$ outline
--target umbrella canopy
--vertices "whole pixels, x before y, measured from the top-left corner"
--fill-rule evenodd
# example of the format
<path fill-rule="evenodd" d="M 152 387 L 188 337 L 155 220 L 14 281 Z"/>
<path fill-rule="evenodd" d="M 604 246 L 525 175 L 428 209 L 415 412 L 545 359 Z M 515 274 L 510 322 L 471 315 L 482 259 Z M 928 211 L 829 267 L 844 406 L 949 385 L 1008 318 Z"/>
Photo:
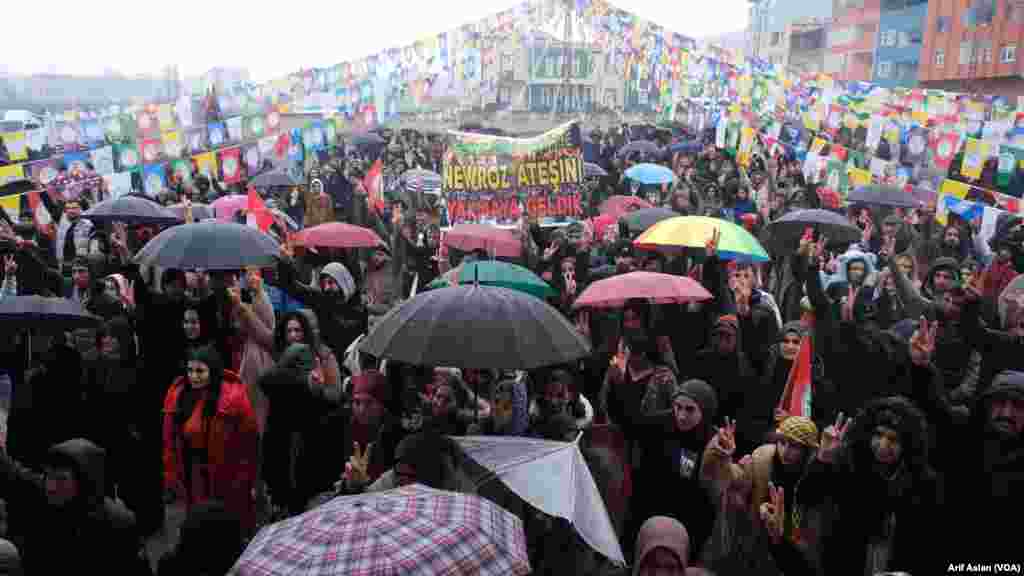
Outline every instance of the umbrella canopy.
<path fill-rule="evenodd" d="M 628 143 L 625 145 L 618 151 L 617 156 L 623 157 L 634 153 L 645 154 L 650 156 L 659 157 L 662 153 L 661 148 L 651 141 L 645 140 L 637 140 Z"/>
<path fill-rule="evenodd" d="M 181 223 L 183 219 L 153 201 L 135 196 L 125 196 L 118 198 L 101 202 L 81 214 L 86 218 L 98 224 L 117 222 L 122 222 L 129 225 L 159 225 Z"/>
<path fill-rule="evenodd" d="M 641 249 L 670 251 L 678 249 L 694 248 L 703 249 L 707 241 L 712 235 L 713 231 L 718 230 L 721 234 L 718 247 L 718 256 L 724 260 L 738 260 L 754 262 L 766 262 L 771 259 L 759 242 L 745 229 L 731 222 L 716 218 L 697 216 L 681 216 L 661 221 L 650 228 L 634 241 L 634 245 Z"/>
<path fill-rule="evenodd" d="M 199 221 L 214 218 L 216 218 L 214 210 L 210 205 L 206 204 L 192 203 L 192 212 L 194 221 Z M 185 216 L 185 205 L 180 203 L 168 206 L 166 209 L 174 214 L 183 221 Z"/>
<path fill-rule="evenodd" d="M 600 206 L 598 211 L 602 214 L 607 214 L 612 216 L 616 219 L 636 210 L 654 208 L 646 199 L 635 196 L 614 195 L 607 198 Z"/>
<path fill-rule="evenodd" d="M 237 212 L 248 209 L 248 195 L 238 194 L 233 195 L 226 195 L 216 199 L 209 205 L 213 208 L 216 218 L 225 221 L 231 221 Z"/>
<path fill-rule="evenodd" d="M 542 300 L 514 290 L 499 287 L 468 285 L 431 290 L 420 294 L 402 304 L 380 320 L 361 345 L 361 350 L 378 358 L 385 358 L 415 365 L 447 366 L 472 369 L 520 369 L 527 370 L 571 362 L 590 355 L 590 347 L 586 340 L 561 313 Z"/>
<path fill-rule="evenodd" d="M 861 239 L 862 234 L 859 228 L 852 223 L 845 216 L 831 211 L 819 209 L 808 209 L 789 212 L 769 224 L 773 244 L 782 247 L 792 247 L 797 246 L 806 229 L 810 227 L 828 238 L 830 242 L 841 243 L 856 242 Z"/>
<path fill-rule="evenodd" d="M 609 175 L 602 167 L 597 164 L 589 162 L 584 162 L 584 177 L 603 177 Z"/>
<path fill-rule="evenodd" d="M 644 184 L 664 184 L 673 182 L 675 179 L 675 173 L 670 169 L 660 165 L 648 163 L 637 164 L 626 170 L 625 175 L 628 178 Z"/>
<path fill-rule="evenodd" d="M 623 220 L 632 234 L 638 234 L 648 229 L 661 221 L 672 218 L 679 217 L 679 213 L 666 208 L 657 207 L 638 210 L 628 213 L 622 217 Z"/>
<path fill-rule="evenodd" d="M 492 226 L 481 224 L 460 224 L 453 227 L 444 234 L 443 241 L 445 245 L 467 252 L 482 250 L 495 256 L 514 258 L 520 256 L 522 247 L 521 241 L 509 231 Z"/>
<path fill-rule="evenodd" d="M 589 285 L 573 304 L 573 308 L 593 307 L 598 308 L 613 308 L 622 307 L 629 299 L 644 299 L 656 304 L 683 304 L 708 300 L 713 297 L 700 283 L 688 277 L 669 274 L 641 271 L 613 276 Z"/>
<path fill-rule="evenodd" d="M 207 221 L 172 227 L 165 230 L 149 241 L 135 256 L 135 262 L 141 265 L 151 265 L 180 270 L 202 269 L 209 270 L 236 270 L 252 266 L 264 267 L 275 264 L 279 249 L 278 244 L 269 236 L 254 228 L 240 224 L 215 221 Z"/>
<path fill-rule="evenodd" d="M 340 222 L 329 222 L 302 230 L 295 236 L 295 244 L 302 246 L 341 248 L 372 248 L 385 245 L 383 241 L 373 230 L 359 226 Z"/>
<path fill-rule="evenodd" d="M 669 151 L 673 153 L 681 152 L 682 153 L 698 153 L 703 147 L 702 143 L 697 140 L 689 140 L 687 141 L 683 141 L 673 144 L 669 147 Z"/>
<path fill-rule="evenodd" d="M 524 576 L 530 573 L 523 526 L 518 517 L 486 499 L 474 495 L 434 490 L 418 483 L 393 490 L 336 498 L 303 514 L 262 528 L 230 571 L 228 576 L 337 576 L 348 575 L 371 576 L 424 576 L 445 575 Z"/>
<path fill-rule="evenodd" d="M 997 308 L 1001 326 L 1006 327 L 1008 321 L 1007 314 L 1011 302 L 1015 302 L 1019 298 L 1024 295 L 1024 275 L 1018 275 L 1005 287 L 1001 293 L 997 303 Z"/>
<path fill-rule="evenodd" d="M 78 302 L 64 298 L 48 298 L 35 295 L 29 296 L 10 296 L 0 300 L 0 320 L 5 330 L 30 329 L 50 327 L 65 330 L 96 327 L 102 322 L 102 318 L 87 313 Z"/>
<path fill-rule="evenodd" d="M 386 142 L 382 137 L 374 133 L 366 133 L 352 136 L 351 140 L 351 144 L 357 147 L 361 147 L 378 145 L 382 145 Z"/>
<path fill-rule="evenodd" d="M 404 172 L 399 178 L 407 192 L 422 194 L 430 194 L 439 195 L 441 191 L 442 180 L 440 175 L 432 171 L 416 168 Z"/>
<path fill-rule="evenodd" d="M 911 194 L 900 187 L 873 184 L 859 187 L 850 192 L 847 199 L 849 204 L 855 204 L 859 203 L 894 207 L 915 208 L 921 203 Z"/>
<path fill-rule="evenodd" d="M 284 187 L 291 187 L 301 184 L 286 171 L 282 170 L 272 170 L 260 174 L 251 179 L 249 183 L 253 186 L 259 188 Z"/>
<path fill-rule="evenodd" d="M 487 286 L 499 286 L 543 298 L 554 296 L 557 292 L 539 277 L 528 269 L 518 265 L 500 261 L 489 260 L 465 263 L 451 270 L 427 285 L 429 289 L 477 283 Z"/>
<path fill-rule="evenodd" d="M 476 436 L 453 438 L 467 455 L 504 484 L 513 492 L 532 506 L 549 515 L 566 519 L 589 546 L 620 566 L 625 566 L 624 555 L 601 495 L 577 444 L 515 437 Z"/>

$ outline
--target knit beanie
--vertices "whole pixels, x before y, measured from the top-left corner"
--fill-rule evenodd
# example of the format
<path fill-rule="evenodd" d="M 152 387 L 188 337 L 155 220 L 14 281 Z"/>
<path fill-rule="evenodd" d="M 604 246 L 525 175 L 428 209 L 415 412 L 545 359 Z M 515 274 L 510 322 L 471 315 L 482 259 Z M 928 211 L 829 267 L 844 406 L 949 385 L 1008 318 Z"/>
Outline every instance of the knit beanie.
<path fill-rule="evenodd" d="M 788 440 L 807 447 L 816 448 L 819 446 L 818 436 L 819 438 L 818 430 L 813 421 L 808 418 L 801 416 L 790 416 L 781 422 L 778 428 L 778 434 L 782 437 Z"/>
<path fill-rule="evenodd" d="M 378 371 L 374 370 L 367 370 L 360 374 L 353 376 L 351 380 L 353 387 L 353 398 L 360 396 L 369 397 L 374 399 L 386 406 L 390 403 L 391 396 L 385 376 Z"/>
<path fill-rule="evenodd" d="M 715 391 L 707 383 L 702 380 L 696 379 L 691 379 L 676 385 L 672 396 L 673 401 L 680 396 L 684 396 L 695 402 L 701 409 L 704 421 L 709 422 L 714 420 L 717 410 L 717 397 Z"/>

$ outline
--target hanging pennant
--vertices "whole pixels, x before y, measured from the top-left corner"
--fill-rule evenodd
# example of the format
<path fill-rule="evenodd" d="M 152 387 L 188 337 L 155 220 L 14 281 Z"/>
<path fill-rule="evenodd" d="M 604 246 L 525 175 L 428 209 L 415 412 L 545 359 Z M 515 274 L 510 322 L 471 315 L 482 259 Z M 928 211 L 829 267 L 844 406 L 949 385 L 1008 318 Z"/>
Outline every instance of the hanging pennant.
<path fill-rule="evenodd" d="M 208 178 L 215 178 L 218 174 L 218 167 L 216 155 L 212 152 L 206 152 L 192 156 L 195 163 L 197 172 L 204 175 Z"/>
<path fill-rule="evenodd" d="M 184 144 L 180 132 L 174 131 L 170 132 L 162 133 L 162 147 L 164 156 L 168 158 L 178 158 L 182 156 L 184 151 Z"/>
<path fill-rule="evenodd" d="M 106 175 L 113 174 L 115 165 L 114 163 L 113 150 L 111 146 L 104 146 L 90 152 L 91 161 L 94 171 L 100 175 Z"/>
<path fill-rule="evenodd" d="M 176 127 L 174 109 L 172 104 L 165 103 L 160 105 L 157 109 L 157 119 L 160 131 L 164 132 L 172 130 Z"/>
<path fill-rule="evenodd" d="M 1000 146 L 997 179 L 997 185 L 1004 188 L 1008 186 L 1014 178 L 1020 167 L 1024 166 L 1024 148 L 1004 144 Z"/>
<path fill-rule="evenodd" d="M 255 116 L 250 116 L 245 119 L 245 139 L 256 139 L 261 138 L 264 134 L 264 126 L 265 124 L 263 116 Z"/>
<path fill-rule="evenodd" d="M 222 123 L 212 123 L 207 126 L 207 137 L 210 149 L 216 149 L 224 145 L 227 141 L 227 135 L 225 125 Z"/>
<path fill-rule="evenodd" d="M 183 184 L 191 182 L 193 177 L 192 170 L 192 165 L 190 160 L 180 158 L 172 160 L 169 164 L 170 171 L 176 181 Z"/>
<path fill-rule="evenodd" d="M 136 117 L 137 132 L 137 136 L 140 140 L 143 139 L 158 137 L 160 130 L 158 121 L 154 114 L 146 111 L 139 111 Z"/>
<path fill-rule="evenodd" d="M 158 198 L 164 190 L 166 186 L 166 176 L 163 164 L 149 164 L 144 166 L 143 171 L 143 183 L 145 194 L 151 198 Z"/>
<path fill-rule="evenodd" d="M 249 174 L 255 174 L 261 170 L 262 166 L 262 160 L 260 150 L 260 144 L 248 144 L 243 147 L 242 157 Z"/>
<path fill-rule="evenodd" d="M 238 116 L 227 119 L 226 124 L 226 128 L 227 140 L 230 142 L 240 142 L 244 139 L 243 128 L 243 117 Z"/>
<path fill-rule="evenodd" d="M 163 146 L 160 140 L 155 138 L 153 139 L 146 139 L 141 142 L 140 149 L 143 164 L 153 164 L 159 161 L 162 156 Z"/>
<path fill-rule="evenodd" d="M 115 144 L 114 147 L 116 172 L 131 172 L 140 170 L 142 165 L 141 158 L 135 144 Z"/>
<path fill-rule="evenodd" d="M 959 150 L 960 139 L 958 134 L 951 132 L 944 132 L 934 139 L 932 143 L 933 157 L 934 162 L 941 170 L 948 170 L 949 166 Z"/>
<path fill-rule="evenodd" d="M 21 162 L 28 159 L 28 150 L 26 134 L 23 130 L 16 132 L 9 132 L 0 134 L 10 162 Z"/>
<path fill-rule="evenodd" d="M 186 132 L 186 141 L 188 153 L 193 154 L 199 153 L 208 150 L 207 132 L 205 127 L 195 127 Z"/>
<path fill-rule="evenodd" d="M 241 148 L 237 147 L 220 150 L 218 157 L 221 170 L 221 179 L 228 184 L 232 184 L 240 182 L 242 177 Z"/>
<path fill-rule="evenodd" d="M 966 142 L 960 172 L 965 177 L 974 180 L 980 179 L 986 155 L 987 148 L 987 144 L 974 138 L 968 138 Z"/>

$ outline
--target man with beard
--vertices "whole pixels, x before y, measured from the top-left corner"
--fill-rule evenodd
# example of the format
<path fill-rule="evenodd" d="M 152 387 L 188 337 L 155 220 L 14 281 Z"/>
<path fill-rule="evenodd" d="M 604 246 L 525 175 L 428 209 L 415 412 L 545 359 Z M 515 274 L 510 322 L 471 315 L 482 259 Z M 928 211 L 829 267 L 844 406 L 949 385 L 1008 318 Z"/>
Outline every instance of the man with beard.
<path fill-rule="evenodd" d="M 1002 371 L 991 380 L 991 385 L 980 392 L 968 415 L 952 407 L 945 396 L 941 372 L 934 367 L 936 326 L 922 318 L 910 345 L 915 389 L 926 393 L 929 399 L 929 412 L 940 431 L 940 438 L 957 441 L 939 444 L 950 452 L 939 454 L 952 463 L 945 471 L 945 525 L 969 527 L 969 530 L 946 531 L 948 541 L 936 541 L 935 550 L 970 551 L 970 555 L 957 557 L 957 561 L 1000 561 L 1014 556 L 1020 542 L 1013 532 L 990 520 L 993 513 L 1016 519 L 1024 510 L 1020 497 L 1024 484 L 1024 372 Z M 1015 351 L 1022 350 L 1017 343 Z"/>
<path fill-rule="evenodd" d="M 808 418 L 801 416 L 790 416 L 782 420 L 775 432 L 775 442 L 760 446 L 738 464 L 732 462 L 736 448 L 736 423 L 727 419 L 726 425 L 718 430 L 705 449 L 701 472 L 701 479 L 714 484 L 715 490 L 727 491 L 731 485 L 749 482 L 751 486 L 747 508 L 750 522 L 756 527 L 762 523 L 761 505 L 773 502 L 772 493 L 779 489 L 785 494 L 783 516 L 782 534 L 787 543 L 800 551 L 807 563 L 814 564 L 820 530 L 820 517 L 817 509 L 821 502 L 816 494 L 806 494 L 800 489 L 802 481 L 807 474 L 809 464 L 819 446 L 818 427 Z"/>
<path fill-rule="evenodd" d="M 83 201 L 77 198 L 69 199 L 61 206 L 55 204 L 46 193 L 38 195 L 56 223 L 56 237 L 53 251 L 56 257 L 58 270 L 65 276 L 71 276 L 71 263 L 79 256 L 85 256 L 88 252 L 89 241 L 93 226 L 92 222 L 86 219 L 81 219 L 81 213 L 88 207 L 83 205 Z"/>
<path fill-rule="evenodd" d="M 299 300 L 315 312 L 320 321 L 320 329 L 323 341 L 337 357 L 342 357 L 350 344 L 359 336 L 366 333 L 368 328 L 368 319 L 367 310 L 357 289 L 354 279 L 345 266 L 338 262 L 330 262 L 319 272 L 319 289 L 307 286 L 298 281 L 293 248 L 289 241 L 281 244 L 281 257 L 278 268 L 278 275 L 280 286 L 285 292 Z"/>

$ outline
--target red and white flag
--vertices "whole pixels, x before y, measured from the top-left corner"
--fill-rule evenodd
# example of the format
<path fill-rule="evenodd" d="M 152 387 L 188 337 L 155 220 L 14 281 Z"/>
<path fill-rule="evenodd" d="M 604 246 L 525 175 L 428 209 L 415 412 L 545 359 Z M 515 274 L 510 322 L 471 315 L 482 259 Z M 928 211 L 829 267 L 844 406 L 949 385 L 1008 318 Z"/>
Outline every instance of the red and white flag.
<path fill-rule="evenodd" d="M 811 417 L 812 386 L 812 342 L 810 336 L 803 336 L 801 340 L 800 349 L 789 373 L 786 385 L 779 403 L 779 408 L 791 416 L 798 416 Z"/>
<path fill-rule="evenodd" d="M 370 208 L 379 212 L 383 211 L 384 206 L 383 191 L 383 164 L 381 159 L 377 159 L 367 173 L 363 180 L 363 184 L 367 194 L 367 203 Z"/>
<path fill-rule="evenodd" d="M 37 231 L 41 234 L 50 237 L 51 239 L 55 238 L 56 232 L 54 223 L 50 213 L 40 196 L 40 191 L 30 191 L 28 194 L 28 200 L 29 204 Z"/>
<path fill-rule="evenodd" d="M 273 223 L 273 216 L 253 186 L 248 189 L 247 220 L 247 225 L 251 227 L 257 228 L 263 232 L 267 232 Z"/>

